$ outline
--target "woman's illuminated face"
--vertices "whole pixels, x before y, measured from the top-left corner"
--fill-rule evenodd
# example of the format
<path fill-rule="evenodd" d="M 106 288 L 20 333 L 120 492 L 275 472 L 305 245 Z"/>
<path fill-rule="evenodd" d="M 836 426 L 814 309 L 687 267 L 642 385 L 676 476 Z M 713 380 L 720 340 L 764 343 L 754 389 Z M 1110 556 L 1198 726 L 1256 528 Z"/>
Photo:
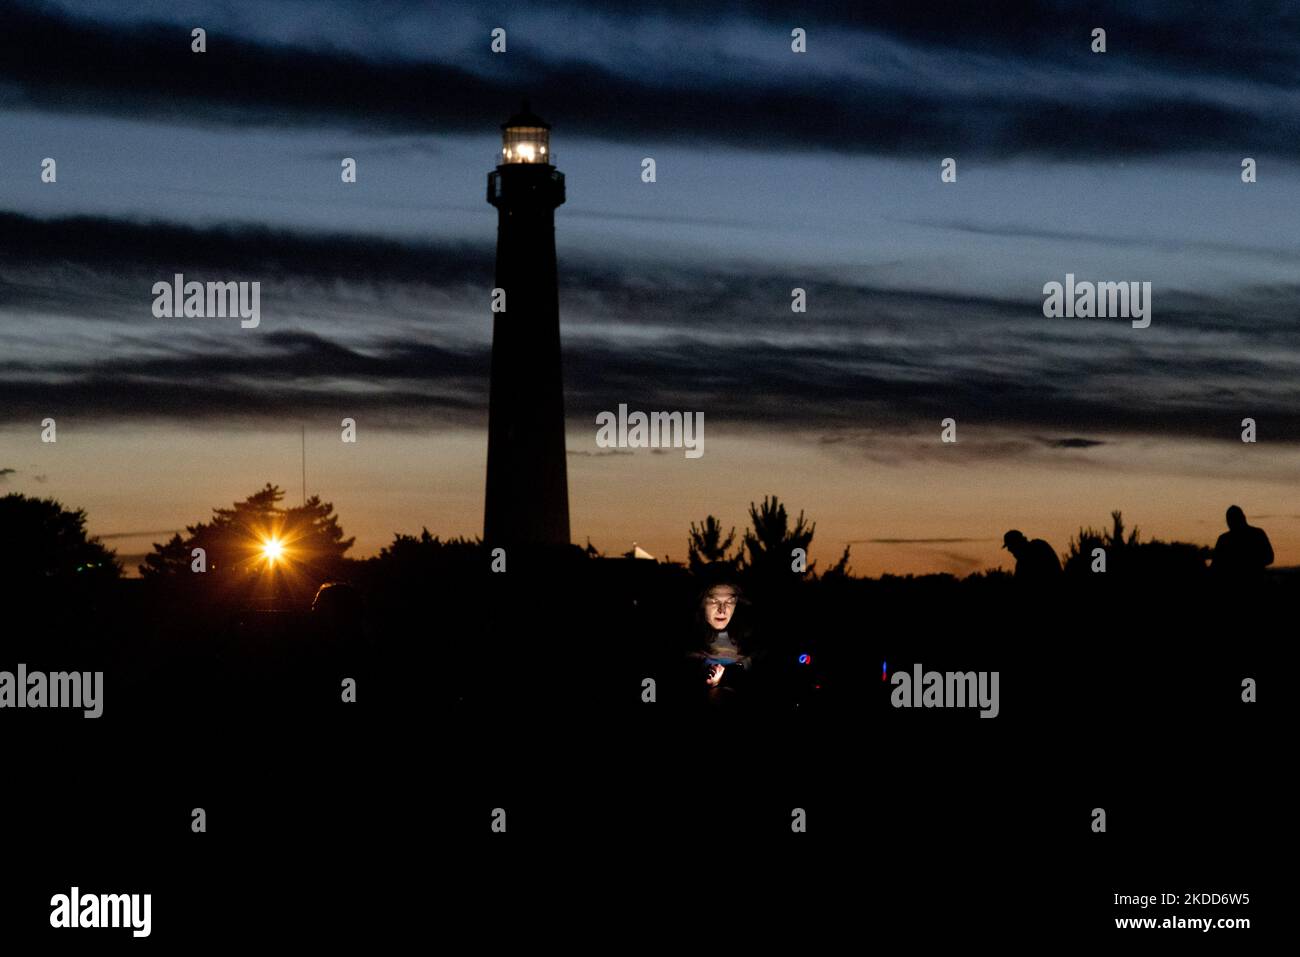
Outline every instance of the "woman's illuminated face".
<path fill-rule="evenodd" d="M 712 628 L 719 631 L 725 630 L 733 616 L 737 602 L 735 590 L 732 586 L 721 585 L 712 587 L 705 596 L 703 604 L 706 619 Z"/>

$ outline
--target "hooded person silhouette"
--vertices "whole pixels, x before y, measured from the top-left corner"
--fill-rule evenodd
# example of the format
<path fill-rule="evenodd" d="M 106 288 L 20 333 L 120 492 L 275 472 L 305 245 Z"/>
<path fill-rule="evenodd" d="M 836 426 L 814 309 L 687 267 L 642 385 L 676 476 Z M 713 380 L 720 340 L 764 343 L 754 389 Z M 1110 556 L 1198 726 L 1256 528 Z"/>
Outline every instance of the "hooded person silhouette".
<path fill-rule="evenodd" d="M 1005 532 L 1003 548 L 1007 549 L 1016 559 L 1015 577 L 1020 581 L 1039 582 L 1052 581 L 1059 577 L 1062 571 L 1059 560 L 1053 548 L 1043 539 L 1028 540 L 1020 530 L 1013 529 Z"/>
<path fill-rule="evenodd" d="M 1211 570 L 1218 576 L 1236 578 L 1256 577 L 1262 575 L 1264 568 L 1273 562 L 1274 554 L 1268 537 L 1262 529 L 1248 524 L 1244 512 L 1239 506 L 1233 505 L 1226 511 L 1226 519 L 1229 529 L 1218 538 L 1212 557 Z"/>

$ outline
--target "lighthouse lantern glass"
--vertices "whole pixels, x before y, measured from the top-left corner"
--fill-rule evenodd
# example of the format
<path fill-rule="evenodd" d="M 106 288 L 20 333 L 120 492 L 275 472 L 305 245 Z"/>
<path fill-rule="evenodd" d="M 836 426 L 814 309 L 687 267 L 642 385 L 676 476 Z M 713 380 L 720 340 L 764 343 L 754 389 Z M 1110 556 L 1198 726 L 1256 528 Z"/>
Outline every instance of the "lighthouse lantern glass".
<path fill-rule="evenodd" d="M 547 164 L 551 162 L 549 152 L 549 130 L 543 127 L 520 126 L 506 128 L 503 133 L 502 164 L 519 163 L 534 163 Z"/>

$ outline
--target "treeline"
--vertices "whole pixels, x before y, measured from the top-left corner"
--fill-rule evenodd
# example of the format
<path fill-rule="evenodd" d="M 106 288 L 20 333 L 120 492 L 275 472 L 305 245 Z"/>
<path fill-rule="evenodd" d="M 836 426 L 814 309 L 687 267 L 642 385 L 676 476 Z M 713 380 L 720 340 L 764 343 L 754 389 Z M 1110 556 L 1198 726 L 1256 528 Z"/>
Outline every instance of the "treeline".
<path fill-rule="evenodd" d="M 447 576 L 474 564 L 490 565 L 492 552 L 479 538 L 442 538 L 424 529 L 417 535 L 398 533 L 376 556 L 359 560 L 347 557 L 355 539 L 346 536 L 332 504 L 313 497 L 302 506 L 283 506 L 284 491 L 269 483 L 239 502 L 212 510 L 211 518 L 196 522 L 166 542 L 156 543 L 138 571 L 154 587 L 201 588 L 211 593 L 309 595 L 325 581 L 381 582 L 416 587 L 430 576 Z M 724 526 L 712 513 L 689 527 L 685 544 L 689 572 L 725 568 L 742 580 L 776 586 L 781 582 L 851 580 L 849 545 L 832 566 L 820 571 L 808 557 L 817 527 L 801 510 L 795 517 L 775 495 L 749 504 L 749 525 L 742 531 Z M 86 512 L 66 508 L 52 498 L 38 499 L 15 493 L 0 498 L 0 525 L 5 531 L 7 547 L 0 551 L 0 573 L 7 584 L 38 580 L 48 585 L 115 581 L 124 573 L 114 551 L 86 532 Z M 1080 527 L 1061 555 L 1066 577 L 1093 576 L 1098 570 L 1098 550 L 1103 551 L 1106 576 L 1127 579 L 1195 579 L 1204 573 L 1212 552 L 1208 546 L 1176 541 L 1142 540 L 1138 528 L 1126 529 L 1121 511 L 1114 511 L 1109 528 Z M 586 548 L 571 547 L 569 561 L 609 558 L 588 541 Z M 966 576 L 976 582 L 1000 576 L 995 570 Z"/>

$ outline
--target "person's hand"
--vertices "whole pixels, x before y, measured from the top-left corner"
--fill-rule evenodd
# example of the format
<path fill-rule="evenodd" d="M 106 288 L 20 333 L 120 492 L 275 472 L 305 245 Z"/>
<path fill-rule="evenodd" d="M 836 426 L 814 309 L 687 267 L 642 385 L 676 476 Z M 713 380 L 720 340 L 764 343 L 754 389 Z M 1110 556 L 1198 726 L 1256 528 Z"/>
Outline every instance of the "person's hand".
<path fill-rule="evenodd" d="M 710 667 L 706 680 L 706 684 L 710 686 L 717 686 L 722 679 L 726 667 L 719 664 L 715 664 Z"/>

